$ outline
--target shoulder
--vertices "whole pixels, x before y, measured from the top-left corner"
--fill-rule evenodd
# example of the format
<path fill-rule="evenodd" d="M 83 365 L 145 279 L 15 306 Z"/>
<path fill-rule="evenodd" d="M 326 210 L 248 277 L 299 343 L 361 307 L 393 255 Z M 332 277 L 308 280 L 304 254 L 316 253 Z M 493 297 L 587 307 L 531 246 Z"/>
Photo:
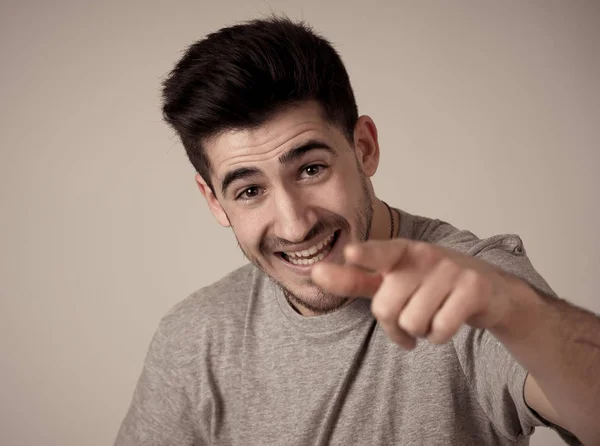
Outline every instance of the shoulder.
<path fill-rule="evenodd" d="M 501 234 L 486 238 L 479 238 L 471 231 L 464 229 L 460 229 L 445 221 L 411 214 L 401 211 L 401 218 L 408 220 L 411 228 L 410 235 L 412 239 L 440 245 L 447 248 L 452 249 L 471 256 L 478 256 L 489 250 L 497 249 L 519 255 L 525 254 L 522 240 L 517 234 Z"/>
<path fill-rule="evenodd" d="M 464 250 L 479 239 L 470 231 L 459 229 L 447 222 L 439 219 L 430 218 L 418 215 L 414 215 L 402 210 L 398 210 L 401 219 L 400 224 L 404 231 L 401 230 L 401 237 L 406 237 L 414 240 L 437 244 L 450 248 Z"/>
<path fill-rule="evenodd" d="M 215 282 L 196 291 L 170 309 L 161 320 L 157 331 L 165 337 L 174 341 L 179 341 L 191 338 L 196 339 L 203 333 L 218 327 L 222 328 L 235 327 L 238 322 L 243 323 L 249 300 L 253 289 L 261 284 L 264 279 L 259 271 L 251 263 L 233 271 Z"/>
<path fill-rule="evenodd" d="M 442 220 L 413 215 L 402 211 L 400 216 L 407 220 L 412 230 L 410 235 L 412 239 L 436 244 L 459 252 L 463 254 L 479 258 L 502 269 L 506 272 L 522 279 L 539 290 L 549 294 L 554 294 L 546 282 L 533 267 L 527 254 L 523 241 L 519 235 L 510 233 L 494 235 L 486 238 L 479 238 L 471 231 L 458 228 L 447 222 Z"/>

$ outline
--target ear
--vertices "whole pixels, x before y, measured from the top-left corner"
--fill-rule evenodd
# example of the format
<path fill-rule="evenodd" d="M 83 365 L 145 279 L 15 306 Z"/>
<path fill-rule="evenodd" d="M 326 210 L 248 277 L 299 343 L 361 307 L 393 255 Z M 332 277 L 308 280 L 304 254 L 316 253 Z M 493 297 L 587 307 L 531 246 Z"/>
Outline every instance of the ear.
<path fill-rule="evenodd" d="M 217 198 L 208 185 L 204 180 L 200 174 L 196 174 L 195 179 L 198 187 L 200 191 L 204 197 L 212 213 L 219 223 L 220 224 L 225 227 L 229 227 L 230 223 L 228 218 L 225 212 Z"/>
<path fill-rule="evenodd" d="M 356 123 L 354 134 L 354 144 L 357 158 L 362 169 L 365 175 L 369 177 L 373 176 L 378 168 L 380 152 L 378 141 L 377 129 L 373 120 L 368 116 L 361 116 Z"/>

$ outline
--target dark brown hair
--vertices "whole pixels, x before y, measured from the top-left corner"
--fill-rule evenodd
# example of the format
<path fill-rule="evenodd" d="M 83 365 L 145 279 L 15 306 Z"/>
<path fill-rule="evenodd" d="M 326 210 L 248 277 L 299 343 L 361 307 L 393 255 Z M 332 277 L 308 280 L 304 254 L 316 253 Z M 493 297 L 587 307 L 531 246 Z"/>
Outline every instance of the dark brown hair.
<path fill-rule="evenodd" d="M 256 20 L 221 29 L 191 45 L 163 83 L 163 114 L 166 122 L 176 130 L 184 146 L 190 162 L 214 192 L 210 176 L 210 163 L 203 148 L 203 143 L 225 130 L 252 128 L 259 126 L 287 107 L 313 100 L 320 104 L 325 119 L 339 126 L 351 143 L 358 116 L 357 105 L 347 72 L 339 55 L 329 42 L 317 34 L 303 22 L 294 22 L 287 18 L 272 17 L 267 19 Z"/>

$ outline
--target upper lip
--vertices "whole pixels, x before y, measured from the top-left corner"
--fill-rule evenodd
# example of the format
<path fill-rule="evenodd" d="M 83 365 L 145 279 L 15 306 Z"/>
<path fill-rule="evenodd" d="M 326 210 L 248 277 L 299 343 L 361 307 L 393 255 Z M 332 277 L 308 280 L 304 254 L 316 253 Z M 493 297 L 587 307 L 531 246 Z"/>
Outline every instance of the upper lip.
<path fill-rule="evenodd" d="M 337 231 L 332 231 L 334 232 L 329 233 L 323 237 L 318 240 L 311 241 L 310 243 L 307 243 L 299 247 L 289 248 L 291 249 L 280 250 L 279 252 L 287 253 L 304 251 L 320 243 L 325 240 L 332 235 Z"/>

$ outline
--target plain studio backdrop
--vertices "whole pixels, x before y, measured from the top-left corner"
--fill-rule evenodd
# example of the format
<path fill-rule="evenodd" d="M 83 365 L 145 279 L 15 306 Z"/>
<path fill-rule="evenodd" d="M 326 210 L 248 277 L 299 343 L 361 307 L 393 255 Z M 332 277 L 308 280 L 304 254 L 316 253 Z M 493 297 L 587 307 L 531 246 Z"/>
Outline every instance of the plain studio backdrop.
<path fill-rule="evenodd" d="M 276 12 L 307 21 L 333 42 L 347 64 L 361 113 L 372 115 L 379 128 L 382 162 L 374 181 L 379 197 L 409 212 L 443 219 L 483 237 L 499 233 L 519 233 L 535 266 L 561 297 L 600 313 L 600 179 L 600 2 L 594 1 L 295 1 L 125 1 L 73 2 L 3 1 L 0 8 L 0 114 L 0 349 L 0 444 L 7 445 L 105 446 L 112 443 L 132 396 L 152 334 L 165 312 L 192 292 L 246 263 L 230 231 L 217 225 L 198 192 L 181 144 L 161 120 L 159 85 L 187 45 L 222 26 Z M 561 445 L 554 432 L 539 428 L 531 442 L 535 445 Z"/>

